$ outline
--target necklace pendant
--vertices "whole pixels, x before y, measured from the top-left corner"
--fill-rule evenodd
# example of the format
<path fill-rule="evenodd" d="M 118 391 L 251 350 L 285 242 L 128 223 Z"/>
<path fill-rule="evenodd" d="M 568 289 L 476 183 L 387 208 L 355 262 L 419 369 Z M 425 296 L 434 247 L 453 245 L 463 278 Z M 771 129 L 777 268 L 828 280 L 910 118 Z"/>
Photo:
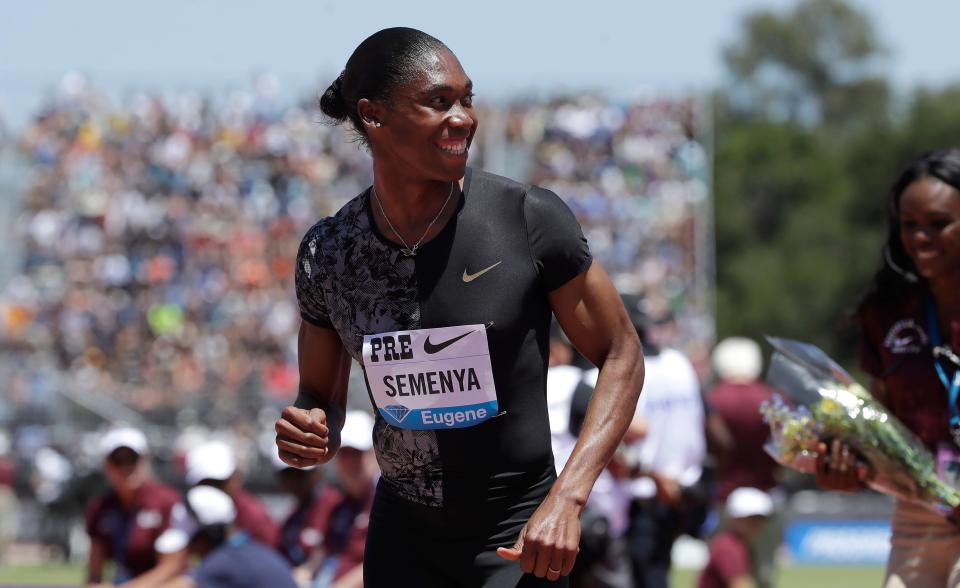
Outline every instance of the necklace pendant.
<path fill-rule="evenodd" d="M 416 255 L 416 248 L 414 247 L 413 249 L 401 248 L 401 253 L 406 257 L 412 257 Z"/>

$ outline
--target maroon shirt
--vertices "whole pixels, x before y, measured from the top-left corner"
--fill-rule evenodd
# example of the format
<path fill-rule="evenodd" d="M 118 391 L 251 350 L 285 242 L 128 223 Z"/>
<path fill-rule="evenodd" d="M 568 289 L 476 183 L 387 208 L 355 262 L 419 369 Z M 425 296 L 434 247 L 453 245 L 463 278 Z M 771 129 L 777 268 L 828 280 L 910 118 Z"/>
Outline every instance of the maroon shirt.
<path fill-rule="evenodd" d="M 699 577 L 697 588 L 727 588 L 733 580 L 739 577 L 748 576 L 752 573 L 752 561 L 748 546 L 734 533 L 727 531 L 719 534 L 712 540 L 709 552 L 709 561 Z"/>
<path fill-rule="evenodd" d="M 298 503 L 281 525 L 277 550 L 294 566 L 302 565 L 309 557 L 310 553 L 320 546 L 324 538 L 331 509 L 331 503 L 339 501 L 339 492 L 329 487 L 325 487 L 313 494 L 309 500 Z"/>
<path fill-rule="evenodd" d="M 707 401 L 712 412 L 716 414 L 724 421 L 734 441 L 731 457 L 717 473 L 717 500 L 724 501 L 731 492 L 739 487 L 752 487 L 766 491 L 776 486 L 775 472 L 778 465 L 762 448 L 769 438 L 770 430 L 760 414 L 760 404 L 771 398 L 774 392 L 764 384 L 758 381 L 746 383 L 720 382 L 710 393 Z"/>
<path fill-rule="evenodd" d="M 367 531 L 375 490 L 374 486 L 371 486 L 367 495 L 358 500 L 350 497 L 332 488 L 327 487 L 320 497 L 321 505 L 316 523 L 323 526 L 323 543 L 325 554 L 338 557 L 335 580 L 341 577 L 357 566 L 362 564 Z"/>
<path fill-rule="evenodd" d="M 0 456 L 0 486 L 8 486 L 12 488 L 14 486 L 15 476 L 15 469 L 14 462 L 6 457 Z"/>
<path fill-rule="evenodd" d="M 278 544 L 279 529 L 278 525 L 270 515 L 264 504 L 257 498 L 245 490 L 241 489 L 231 494 L 237 510 L 236 527 L 244 531 L 259 542 L 269 547 L 274 547 Z"/>
<path fill-rule="evenodd" d="M 881 301 L 875 295 L 868 298 L 859 310 L 860 332 L 860 368 L 885 384 L 887 396 L 886 403 L 891 412 L 919 437 L 930 450 L 935 451 L 939 443 L 951 443 L 947 391 L 936 373 L 928 331 L 923 292 L 915 290 L 914 294 L 904 295 L 888 301 Z M 944 333 L 943 338 L 950 340 L 953 350 L 960 349 L 957 333 L 960 327 L 955 321 L 951 333 Z"/>
<path fill-rule="evenodd" d="M 134 504 L 128 509 L 121 502 L 118 495 L 112 490 L 91 502 L 86 510 L 86 530 L 91 539 L 100 541 L 105 545 L 108 557 L 116 561 L 133 577 L 148 571 L 157 564 L 157 554 L 154 549 L 154 541 L 169 527 L 171 510 L 181 499 L 180 493 L 168 486 L 152 481 L 144 484 L 137 492 Z"/>

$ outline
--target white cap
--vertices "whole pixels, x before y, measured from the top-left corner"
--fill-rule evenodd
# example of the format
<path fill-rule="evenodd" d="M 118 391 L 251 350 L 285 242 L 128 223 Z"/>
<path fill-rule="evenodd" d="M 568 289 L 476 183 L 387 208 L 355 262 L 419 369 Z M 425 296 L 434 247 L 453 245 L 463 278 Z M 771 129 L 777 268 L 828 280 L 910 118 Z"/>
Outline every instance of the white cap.
<path fill-rule="evenodd" d="M 140 430 L 129 427 L 123 427 L 111 430 L 105 434 L 100 443 L 100 454 L 105 458 L 114 451 L 120 448 L 129 448 L 139 455 L 145 455 L 149 449 L 145 435 Z"/>
<path fill-rule="evenodd" d="M 186 499 L 189 504 L 189 510 L 182 502 L 175 505 L 171 513 L 171 526 L 159 536 L 155 542 L 154 547 L 158 552 L 164 554 L 176 552 L 185 548 L 196 533 L 202 528 L 208 526 L 234 523 L 236 516 L 236 510 L 233 500 L 221 490 L 208 486 L 196 486 L 187 492 Z"/>
<path fill-rule="evenodd" d="M 734 490 L 727 499 L 726 506 L 727 515 L 732 518 L 744 518 L 756 516 L 768 516 L 772 514 L 773 510 L 773 501 L 767 493 L 755 488 L 741 487 Z"/>
<path fill-rule="evenodd" d="M 348 447 L 364 451 L 370 450 L 373 446 L 372 438 L 374 425 L 374 420 L 367 412 L 358 410 L 349 410 L 346 414 L 343 428 L 341 432 L 341 447 Z"/>
<path fill-rule="evenodd" d="M 209 441 L 189 451 L 186 460 L 186 481 L 188 485 L 194 485 L 205 479 L 218 480 L 225 480 L 231 477 L 236 470 L 236 460 L 233 451 L 229 445 L 222 441 Z"/>
<path fill-rule="evenodd" d="M 751 339 L 742 337 L 730 337 L 718 343 L 714 349 L 712 356 L 714 368 L 721 380 L 752 381 L 760 377 L 762 370 L 762 353 L 759 345 Z"/>

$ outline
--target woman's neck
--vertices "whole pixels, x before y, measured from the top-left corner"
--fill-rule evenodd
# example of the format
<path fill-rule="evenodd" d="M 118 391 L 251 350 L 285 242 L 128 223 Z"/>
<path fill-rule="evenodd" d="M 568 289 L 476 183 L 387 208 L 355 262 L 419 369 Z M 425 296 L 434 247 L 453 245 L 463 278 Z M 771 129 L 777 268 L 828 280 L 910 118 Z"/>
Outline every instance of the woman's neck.
<path fill-rule="evenodd" d="M 121 503 L 126 507 L 130 507 L 135 503 L 139 488 L 126 488 L 122 490 L 117 490 L 117 495 Z"/>
<path fill-rule="evenodd" d="M 456 201 L 458 185 L 462 186 L 462 177 L 459 184 L 413 178 L 392 166 L 383 163 L 377 164 L 375 158 L 374 171 L 374 189 L 378 203 L 371 202 L 374 220 L 380 232 L 392 241 L 415 249 L 415 245 L 428 242 L 437 236 L 457 210 Z M 400 238 L 395 239 L 395 233 L 399 233 Z"/>
<path fill-rule="evenodd" d="M 444 182 L 418 180 L 374 166 L 374 188 L 379 199 L 394 226 L 401 230 L 421 230 L 435 217 L 450 193 L 451 184 Z"/>

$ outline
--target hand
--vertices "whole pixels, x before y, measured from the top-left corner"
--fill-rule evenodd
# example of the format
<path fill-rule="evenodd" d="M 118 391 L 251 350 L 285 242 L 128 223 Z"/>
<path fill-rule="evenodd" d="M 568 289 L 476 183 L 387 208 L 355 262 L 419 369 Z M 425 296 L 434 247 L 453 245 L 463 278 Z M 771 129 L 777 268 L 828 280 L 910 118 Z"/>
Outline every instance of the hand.
<path fill-rule="evenodd" d="M 513 548 L 498 548 L 497 552 L 500 557 L 512 561 L 519 561 L 523 573 L 531 573 L 538 577 L 556 581 L 559 577 L 569 575 L 574 565 L 579 550 L 580 530 L 579 514 L 583 507 L 573 500 L 565 497 L 558 497 L 551 494 L 546 498 L 521 531 Z"/>
<path fill-rule="evenodd" d="M 329 431 L 326 412 L 320 408 L 306 409 L 289 406 L 283 410 L 281 418 L 276 423 L 276 441 L 281 461 L 293 467 L 302 468 L 325 463 L 333 457 L 333 453 L 329 450 Z"/>
<path fill-rule="evenodd" d="M 865 465 L 857 462 L 855 455 L 849 446 L 838 440 L 833 440 L 829 449 L 825 443 L 820 443 L 816 463 L 817 484 L 824 489 L 851 492 L 860 491 L 864 486 L 864 481 L 867 476 L 867 469 Z"/>
<path fill-rule="evenodd" d="M 657 492 L 656 497 L 657 501 L 666 506 L 671 507 L 675 507 L 679 506 L 682 496 L 681 488 L 678 482 L 673 479 L 655 472 L 649 474 L 655 483 Z"/>

